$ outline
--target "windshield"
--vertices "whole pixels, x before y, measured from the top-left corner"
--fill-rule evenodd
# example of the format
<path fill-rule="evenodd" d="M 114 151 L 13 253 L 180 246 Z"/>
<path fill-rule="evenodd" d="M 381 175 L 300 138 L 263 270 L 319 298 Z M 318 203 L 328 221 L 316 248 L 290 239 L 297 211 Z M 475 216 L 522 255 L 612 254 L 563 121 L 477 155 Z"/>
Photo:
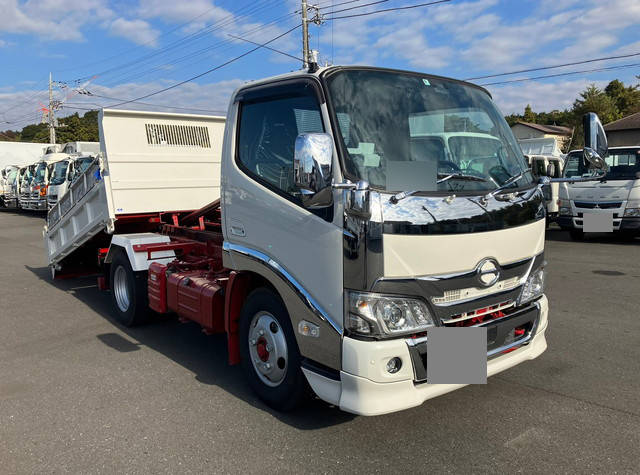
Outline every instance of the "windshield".
<path fill-rule="evenodd" d="M 627 150 L 622 149 L 618 150 L 610 150 L 608 156 L 604 159 L 609 167 L 609 171 L 604 179 L 608 180 L 631 180 L 640 179 L 640 150 L 636 149 L 629 149 Z M 568 155 L 564 173 L 566 177 L 582 176 L 590 173 L 587 167 L 584 163 L 582 151 L 574 151 Z"/>
<path fill-rule="evenodd" d="M 47 166 L 45 162 L 40 162 L 42 163 L 38 164 L 34 174 L 33 183 L 36 184 L 40 184 L 44 183 L 45 179 L 46 170 Z"/>
<path fill-rule="evenodd" d="M 51 185 L 59 185 L 65 182 L 66 178 L 67 170 L 69 165 L 68 161 L 65 160 L 55 163 L 53 167 L 53 171 L 51 175 L 50 182 Z"/>
<path fill-rule="evenodd" d="M 346 154 L 345 160 L 346 174 L 358 180 L 366 180 L 375 188 L 394 192 L 410 190 L 433 192 L 438 191 L 487 192 L 503 184 L 512 177 L 527 171 L 528 167 L 511 131 L 487 94 L 480 89 L 450 80 L 424 77 L 408 73 L 374 70 L 341 70 L 327 76 L 329 92 Z M 520 187 L 533 183 L 531 173 L 527 173 L 511 186 Z"/>
<path fill-rule="evenodd" d="M 30 165 L 27 169 L 24 174 L 24 182 L 27 186 L 28 185 L 30 184 L 33 177 L 34 168 L 36 168 L 32 165 Z"/>
<path fill-rule="evenodd" d="M 75 163 L 74 177 L 73 178 L 74 180 L 79 176 L 85 171 L 86 171 L 94 160 L 94 158 L 92 157 L 84 157 L 76 160 Z"/>

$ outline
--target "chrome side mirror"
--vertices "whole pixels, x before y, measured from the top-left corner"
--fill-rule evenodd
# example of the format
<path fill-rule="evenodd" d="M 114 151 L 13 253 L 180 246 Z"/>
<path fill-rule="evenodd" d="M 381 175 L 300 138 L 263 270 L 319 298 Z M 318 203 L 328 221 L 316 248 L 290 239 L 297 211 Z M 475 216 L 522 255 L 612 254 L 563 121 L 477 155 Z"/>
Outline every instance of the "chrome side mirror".
<path fill-rule="evenodd" d="M 301 193 L 303 204 L 309 209 L 326 207 L 332 204 L 332 190 L 331 186 L 332 176 L 333 141 L 331 135 L 324 133 L 307 133 L 298 135 L 295 141 L 294 164 L 294 183 Z"/>
<path fill-rule="evenodd" d="M 608 167 L 604 159 L 608 153 L 608 144 L 606 134 L 599 118 L 596 113 L 588 113 L 583 116 L 584 139 L 584 144 L 583 157 L 585 165 L 591 170 L 606 171 Z"/>

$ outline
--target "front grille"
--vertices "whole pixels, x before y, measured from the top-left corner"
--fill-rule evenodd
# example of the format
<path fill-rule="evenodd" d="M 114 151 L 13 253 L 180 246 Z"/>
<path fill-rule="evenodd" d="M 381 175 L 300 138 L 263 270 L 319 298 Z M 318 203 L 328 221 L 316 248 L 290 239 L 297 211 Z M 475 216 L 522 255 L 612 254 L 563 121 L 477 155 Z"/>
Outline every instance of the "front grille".
<path fill-rule="evenodd" d="M 606 203 L 598 202 L 589 202 L 575 201 L 575 206 L 578 208 L 593 209 L 597 208 L 602 209 L 613 209 L 620 208 L 623 202 L 610 202 Z"/>
<path fill-rule="evenodd" d="M 457 303 L 471 299 L 475 299 L 496 293 L 511 290 L 515 288 L 519 285 L 521 276 L 517 275 L 508 279 L 503 280 L 496 283 L 490 287 L 482 289 L 476 287 L 472 287 L 461 289 L 456 289 L 446 290 L 443 296 L 432 298 L 432 302 L 436 305 L 448 305 Z"/>
<path fill-rule="evenodd" d="M 515 302 L 511 300 L 507 300 L 490 306 L 477 309 L 459 314 L 446 319 L 442 319 L 441 321 L 444 326 L 471 326 L 495 319 L 504 317 L 509 309 L 515 306 Z"/>

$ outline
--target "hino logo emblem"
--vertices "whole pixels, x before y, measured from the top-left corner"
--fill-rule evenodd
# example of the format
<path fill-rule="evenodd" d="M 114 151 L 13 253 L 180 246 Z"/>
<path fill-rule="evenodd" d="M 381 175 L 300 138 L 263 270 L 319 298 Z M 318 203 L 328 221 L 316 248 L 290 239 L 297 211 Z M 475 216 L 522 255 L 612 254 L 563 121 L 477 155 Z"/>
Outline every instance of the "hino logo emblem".
<path fill-rule="evenodd" d="M 494 259 L 489 258 L 481 260 L 476 267 L 476 271 L 477 279 L 480 285 L 484 287 L 488 287 L 496 283 L 499 278 L 500 274 L 498 263 Z"/>

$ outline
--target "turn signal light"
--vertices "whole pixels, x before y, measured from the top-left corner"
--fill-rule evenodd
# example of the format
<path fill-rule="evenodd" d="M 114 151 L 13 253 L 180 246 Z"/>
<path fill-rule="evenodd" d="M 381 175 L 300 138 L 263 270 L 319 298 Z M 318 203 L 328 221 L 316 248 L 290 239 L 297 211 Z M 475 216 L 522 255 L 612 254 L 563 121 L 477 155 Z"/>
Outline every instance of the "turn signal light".
<path fill-rule="evenodd" d="M 40 196 L 46 196 L 47 191 L 48 187 L 49 186 L 43 186 L 41 187 L 40 188 Z"/>

